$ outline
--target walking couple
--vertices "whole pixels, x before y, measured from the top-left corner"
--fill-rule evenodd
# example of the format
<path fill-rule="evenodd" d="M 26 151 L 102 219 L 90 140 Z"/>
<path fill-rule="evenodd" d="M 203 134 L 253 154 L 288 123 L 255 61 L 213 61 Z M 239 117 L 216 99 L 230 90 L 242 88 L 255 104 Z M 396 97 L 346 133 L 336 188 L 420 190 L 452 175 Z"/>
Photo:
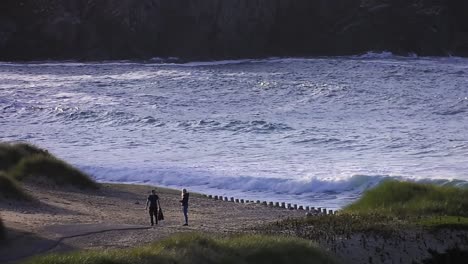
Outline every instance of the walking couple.
<path fill-rule="evenodd" d="M 160 204 L 159 200 L 160 200 L 158 195 L 156 194 L 156 190 L 152 190 L 150 195 L 149 195 L 147 199 L 146 208 L 144 209 L 149 209 L 150 218 L 151 222 L 151 226 L 154 226 L 154 224 L 158 225 L 158 220 L 164 220 L 164 218 Z M 183 189 L 181 195 L 181 199 L 179 202 L 181 203 L 185 220 L 184 226 L 188 226 L 188 206 L 189 194 L 186 189 Z M 154 221 L 153 219 L 154 216 Z"/>

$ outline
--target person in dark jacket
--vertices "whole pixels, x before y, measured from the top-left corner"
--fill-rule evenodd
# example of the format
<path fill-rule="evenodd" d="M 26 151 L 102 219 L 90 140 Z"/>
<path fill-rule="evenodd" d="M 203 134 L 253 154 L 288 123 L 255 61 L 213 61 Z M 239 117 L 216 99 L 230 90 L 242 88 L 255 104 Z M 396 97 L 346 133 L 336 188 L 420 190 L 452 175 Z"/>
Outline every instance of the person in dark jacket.
<path fill-rule="evenodd" d="M 187 226 L 188 224 L 188 206 L 189 194 L 186 189 L 183 189 L 181 194 L 181 198 L 180 202 L 183 208 L 183 212 L 185 220 L 184 226 Z"/>
<path fill-rule="evenodd" d="M 157 195 L 155 190 L 152 190 L 150 195 L 148 196 L 145 210 L 149 208 L 149 212 L 151 224 L 151 226 L 154 226 L 155 223 L 158 224 L 158 208 L 160 208 L 159 200 L 159 196 Z M 153 217 L 154 215 L 154 219 L 153 221 Z"/>

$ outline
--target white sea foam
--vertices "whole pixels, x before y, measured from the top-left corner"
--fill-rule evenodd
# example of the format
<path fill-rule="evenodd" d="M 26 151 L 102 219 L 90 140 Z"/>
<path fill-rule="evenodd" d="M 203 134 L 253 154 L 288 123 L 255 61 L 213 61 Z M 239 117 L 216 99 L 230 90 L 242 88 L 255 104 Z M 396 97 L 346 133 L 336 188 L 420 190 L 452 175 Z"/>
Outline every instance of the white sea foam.
<path fill-rule="evenodd" d="M 99 180 L 125 182 L 148 182 L 160 185 L 189 188 L 218 194 L 293 201 L 297 203 L 312 203 L 338 208 L 357 198 L 366 189 L 387 178 L 424 179 L 443 184 L 464 185 L 468 177 L 468 104 L 468 78 L 468 58 L 422 58 L 400 57 L 385 53 L 348 57 L 318 58 L 272 58 L 261 60 L 181 63 L 174 59 L 168 63 L 153 61 L 76 63 L 72 62 L 0 63 L 0 140 L 26 140 L 46 148 L 66 160 L 83 168 Z"/>

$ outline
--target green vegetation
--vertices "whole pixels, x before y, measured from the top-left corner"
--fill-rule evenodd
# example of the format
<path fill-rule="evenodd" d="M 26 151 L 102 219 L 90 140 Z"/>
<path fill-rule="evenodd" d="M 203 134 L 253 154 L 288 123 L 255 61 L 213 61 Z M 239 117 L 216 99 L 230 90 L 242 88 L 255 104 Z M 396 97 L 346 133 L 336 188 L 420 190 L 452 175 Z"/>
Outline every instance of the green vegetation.
<path fill-rule="evenodd" d="M 416 224 L 430 228 L 445 228 L 443 227 L 454 229 L 468 229 L 468 217 L 454 216 L 434 216 L 430 217 L 424 217 L 417 219 L 413 220 Z"/>
<path fill-rule="evenodd" d="M 455 187 L 439 186 L 427 184 L 422 184 L 410 182 L 386 181 L 375 188 L 368 191 L 356 202 L 343 209 L 345 213 L 360 214 L 364 214 L 375 213 L 383 215 L 402 217 L 444 216 L 461 216 L 468 217 L 468 189 L 463 189 Z"/>
<path fill-rule="evenodd" d="M 36 155 L 22 159 L 15 167 L 10 170 L 10 174 L 12 177 L 21 181 L 29 180 L 29 181 L 42 183 L 44 180 L 59 185 L 70 185 L 82 188 L 96 188 L 97 184 L 86 175 L 77 169 L 54 157 L 48 156 Z"/>
<path fill-rule="evenodd" d="M 203 263 L 257 263 L 298 263 L 336 263 L 331 257 L 318 249 L 315 245 L 308 241 L 295 238 L 278 237 L 251 235 L 228 238 L 216 238 L 198 234 L 183 234 L 173 236 L 157 243 L 148 246 L 127 250 L 91 251 L 60 255 L 55 254 L 30 260 L 29 264 L 79 264 L 83 263 L 90 264 L 104 263 L 109 264 L 123 264 L 130 263 L 140 264 L 188 263 L 192 264 Z"/>
<path fill-rule="evenodd" d="M 17 184 L 15 180 L 8 176 L 4 173 L 0 171 L 0 200 L 5 199 L 26 200 L 31 200 L 31 197 L 24 192 L 21 187 Z"/>
<path fill-rule="evenodd" d="M 455 187 L 440 186 L 407 182 L 387 181 L 368 191 L 359 200 L 345 208 L 337 215 L 326 215 L 285 220 L 255 229 L 261 233 L 272 234 L 282 232 L 293 234 L 298 237 L 315 240 L 332 239 L 337 239 L 341 237 L 348 237 L 356 233 L 374 233 L 391 236 L 396 231 L 398 232 L 407 228 L 418 227 L 433 229 L 447 228 L 468 230 L 468 190 Z"/>
<path fill-rule="evenodd" d="M 4 189 L 8 194 L 12 195 L 20 190 L 16 184 L 11 179 L 22 181 L 28 181 L 38 183 L 51 183 L 59 185 L 69 185 L 84 188 L 97 188 L 98 186 L 90 177 L 61 160 L 53 156 L 46 151 L 30 144 L 22 143 L 11 144 L 7 143 L 0 143 L 0 172 L 3 171 L 4 175 L 0 180 L 7 185 L 0 187 Z"/>
<path fill-rule="evenodd" d="M 0 143 L 0 171 L 7 171 L 15 166 L 24 158 L 30 157 L 36 155 L 47 156 L 51 156 L 47 151 L 32 145 L 24 143 L 8 144 L 10 143 Z"/>

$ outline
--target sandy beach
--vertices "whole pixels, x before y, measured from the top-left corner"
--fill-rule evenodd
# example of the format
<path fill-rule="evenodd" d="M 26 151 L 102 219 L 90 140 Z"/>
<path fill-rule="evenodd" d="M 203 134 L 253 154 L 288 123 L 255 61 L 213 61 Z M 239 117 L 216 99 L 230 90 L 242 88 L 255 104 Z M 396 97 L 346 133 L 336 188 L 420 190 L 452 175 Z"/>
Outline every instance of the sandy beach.
<path fill-rule="evenodd" d="M 190 198 L 189 217 L 189 226 L 183 226 L 183 216 L 179 202 L 180 198 L 179 191 L 150 186 L 115 184 L 103 184 L 99 190 L 93 191 L 79 191 L 75 189 L 66 189 L 26 185 L 25 189 L 38 201 L 30 202 L 0 202 L 1 216 L 10 233 L 10 238 L 0 249 L 0 262 L 22 260 L 29 256 L 44 253 L 72 250 L 121 248 L 132 247 L 146 244 L 166 237 L 172 234 L 183 232 L 195 232 L 225 234 L 243 232 L 256 226 L 289 218 L 304 216 L 304 212 L 300 211 L 266 207 L 259 204 L 241 204 L 214 200 L 206 198 L 199 194 L 192 194 Z M 156 188 L 160 197 L 165 219 L 154 227 L 150 226 L 148 212 L 144 210 L 147 196 L 152 188 Z"/>
<path fill-rule="evenodd" d="M 8 238 L 0 247 L 0 263 L 18 263 L 32 256 L 56 252 L 65 252 L 77 250 L 96 250 L 129 248 L 143 245 L 160 240 L 174 234 L 186 232 L 199 232 L 207 234 L 226 235 L 240 233 L 259 233 L 268 224 L 272 224 L 266 233 L 305 237 L 317 242 L 322 248 L 334 255 L 344 263 L 419 263 L 430 256 L 429 250 L 436 250 L 440 252 L 456 247 L 466 248 L 468 241 L 468 231 L 444 229 L 435 232 L 419 228 L 405 229 L 390 233 L 368 232 L 339 235 L 333 234 L 337 228 L 330 224 L 316 226 L 284 227 L 274 228 L 275 224 L 283 220 L 304 217 L 304 211 L 269 207 L 254 203 L 243 204 L 210 199 L 200 194 L 191 193 L 189 212 L 189 226 L 182 226 L 183 222 L 179 191 L 151 186 L 116 184 L 103 184 L 99 190 L 81 190 L 51 186 L 41 186 L 27 184 L 24 189 L 36 199 L 32 202 L 0 201 L 1 217 L 8 230 Z M 166 218 L 156 226 L 151 228 L 148 213 L 144 210 L 147 196 L 152 188 L 156 189 Z"/>

